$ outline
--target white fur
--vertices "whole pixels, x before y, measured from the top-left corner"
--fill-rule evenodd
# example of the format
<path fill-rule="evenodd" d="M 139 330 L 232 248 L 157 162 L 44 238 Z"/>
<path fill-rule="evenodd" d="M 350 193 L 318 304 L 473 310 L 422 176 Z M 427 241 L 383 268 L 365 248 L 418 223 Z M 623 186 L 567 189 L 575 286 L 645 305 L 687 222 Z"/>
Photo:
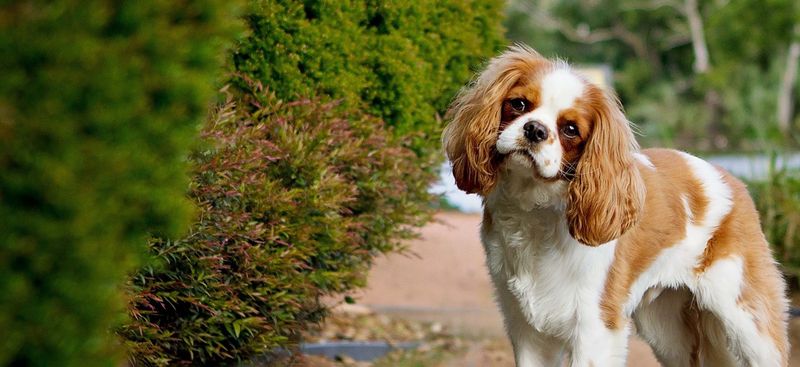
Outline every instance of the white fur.
<path fill-rule="evenodd" d="M 523 126 L 528 120 L 528 113 L 519 117 L 506 127 L 499 136 L 496 144 L 498 152 L 502 154 L 508 154 L 520 148 L 520 140 L 524 138 Z"/>
<path fill-rule="evenodd" d="M 516 163 L 509 163 L 505 168 L 499 186 L 485 198 L 485 206 L 493 213 L 491 230 L 484 226 L 482 240 L 487 256 L 487 264 L 497 291 L 498 301 L 503 311 L 507 330 L 514 346 L 518 366 L 557 366 L 561 357 L 561 350 L 568 350 L 573 366 L 587 366 L 591 361 L 595 366 L 624 365 L 628 330 L 613 332 L 606 329 L 601 319 L 599 303 L 608 270 L 614 256 L 615 243 L 610 243 L 597 247 L 590 247 L 580 244 L 569 235 L 564 215 L 566 186 L 563 182 L 532 182 L 533 178 L 525 167 Z M 541 350 L 560 351 L 553 355 L 544 355 Z"/>
<path fill-rule="evenodd" d="M 650 169 L 655 170 L 655 167 L 649 158 L 645 155 L 641 153 L 637 152 L 635 154 L 634 152 L 634 157 L 641 163 Z"/>
<path fill-rule="evenodd" d="M 541 93 L 542 107 L 557 112 L 572 107 L 576 99 L 582 96 L 586 86 L 585 82 L 572 72 L 566 64 L 559 64 L 555 69 L 547 74 L 542 81 L 541 88 Z"/>
<path fill-rule="evenodd" d="M 746 365 L 751 366 L 774 366 L 781 357 L 776 347 L 761 335 L 754 321 L 754 315 L 750 313 L 737 304 L 743 282 L 743 267 L 741 258 L 734 257 L 729 259 L 718 260 L 700 276 L 696 284 L 696 293 L 698 302 L 710 310 L 723 324 L 729 340 L 738 359 Z"/>

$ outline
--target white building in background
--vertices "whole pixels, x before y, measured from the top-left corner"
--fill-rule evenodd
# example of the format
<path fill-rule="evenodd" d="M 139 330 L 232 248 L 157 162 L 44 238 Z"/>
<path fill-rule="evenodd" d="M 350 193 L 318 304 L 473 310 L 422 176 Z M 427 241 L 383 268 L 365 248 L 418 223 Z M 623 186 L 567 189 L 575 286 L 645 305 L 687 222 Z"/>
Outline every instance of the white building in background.
<path fill-rule="evenodd" d="M 476 194 L 467 194 L 459 189 L 456 185 L 455 180 L 452 174 L 452 169 L 449 162 L 444 162 L 440 168 L 440 180 L 430 188 L 429 192 L 438 195 L 442 195 L 448 203 L 462 212 L 469 213 L 478 213 L 482 211 L 482 202 L 480 197 Z"/>

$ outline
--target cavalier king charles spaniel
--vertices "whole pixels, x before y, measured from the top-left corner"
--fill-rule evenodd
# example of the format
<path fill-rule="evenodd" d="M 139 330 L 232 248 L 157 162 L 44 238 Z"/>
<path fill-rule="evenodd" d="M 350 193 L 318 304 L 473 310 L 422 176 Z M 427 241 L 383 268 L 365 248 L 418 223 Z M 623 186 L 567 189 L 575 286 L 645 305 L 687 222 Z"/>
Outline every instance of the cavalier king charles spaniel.
<path fill-rule="evenodd" d="M 453 101 L 442 140 L 459 189 L 482 195 L 484 211 L 480 234 L 517 366 L 562 366 L 564 354 L 572 367 L 625 366 L 628 336 L 633 325 L 664 366 L 786 366 L 788 349 L 786 286 L 761 229 L 758 215 L 744 184 L 720 168 L 683 152 L 665 149 L 640 150 L 618 100 L 561 61 L 548 60 L 526 46 L 516 46 L 497 57 Z"/>

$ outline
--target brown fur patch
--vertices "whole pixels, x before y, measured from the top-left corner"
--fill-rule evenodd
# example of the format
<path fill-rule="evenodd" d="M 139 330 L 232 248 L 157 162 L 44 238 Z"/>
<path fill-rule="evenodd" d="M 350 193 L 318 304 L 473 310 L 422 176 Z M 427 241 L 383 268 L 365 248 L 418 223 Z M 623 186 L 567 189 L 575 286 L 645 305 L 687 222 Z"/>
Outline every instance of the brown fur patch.
<path fill-rule="evenodd" d="M 520 116 L 533 110 L 540 105 L 539 75 L 535 74 L 528 78 L 522 78 L 518 80 L 516 84 L 505 96 L 502 105 L 500 120 L 501 124 L 501 131 L 511 122 Z M 517 111 L 512 108 L 511 103 L 513 99 L 522 99 L 526 104 L 526 108 L 522 111 Z"/>
<path fill-rule="evenodd" d="M 562 171 L 566 172 L 573 173 L 577 165 L 579 159 L 583 152 L 584 146 L 592 129 L 592 111 L 589 110 L 586 99 L 578 98 L 574 107 L 561 111 L 557 123 L 557 132 L 560 136 L 560 142 L 564 153 L 562 164 Z M 573 122 L 578 129 L 579 135 L 571 138 L 563 135 L 562 130 L 568 122 Z"/>
<path fill-rule="evenodd" d="M 640 221 L 636 226 L 618 240 L 614 259 L 607 278 L 601 306 L 602 315 L 607 327 L 617 329 L 625 325 L 622 308 L 628 297 L 630 289 L 635 281 L 655 260 L 662 250 L 675 245 L 685 237 L 687 216 L 681 196 L 687 196 L 693 217 L 702 217 L 708 202 L 693 197 L 689 192 L 698 192 L 698 197 L 702 195 L 697 179 L 690 175 L 690 168 L 681 155 L 674 151 L 663 149 L 650 149 L 643 152 L 657 169 L 652 170 L 637 162 L 639 168 L 647 188 L 647 193 Z"/>
<path fill-rule="evenodd" d="M 685 226 L 688 219 L 681 197 L 686 197 L 693 221 L 702 221 L 709 203 L 697 178 L 692 177 L 688 165 L 682 157 L 673 151 L 657 149 L 644 152 L 655 166 L 655 170 L 641 169 L 648 191 L 642 219 L 638 225 L 619 239 L 615 254 L 615 258 L 608 275 L 601 304 L 602 317 L 607 327 L 617 329 L 625 325 L 622 310 L 634 282 L 653 262 L 663 250 L 676 244 L 685 237 Z M 784 286 L 781 275 L 775 266 L 771 252 L 761 230 L 758 215 L 743 183 L 725 172 L 719 171 L 725 182 L 731 187 L 733 204 L 731 211 L 723 220 L 708 243 L 695 271 L 698 275 L 719 260 L 737 256 L 743 260 L 743 286 L 738 304 L 752 314 L 760 332 L 771 339 L 784 357 L 789 348 L 785 329 L 787 305 L 782 302 Z M 697 304 L 690 304 L 683 315 L 689 331 L 700 336 L 693 342 L 692 365 L 699 365 L 703 342 L 705 337 L 698 325 L 703 324 L 704 311 L 697 312 Z"/>

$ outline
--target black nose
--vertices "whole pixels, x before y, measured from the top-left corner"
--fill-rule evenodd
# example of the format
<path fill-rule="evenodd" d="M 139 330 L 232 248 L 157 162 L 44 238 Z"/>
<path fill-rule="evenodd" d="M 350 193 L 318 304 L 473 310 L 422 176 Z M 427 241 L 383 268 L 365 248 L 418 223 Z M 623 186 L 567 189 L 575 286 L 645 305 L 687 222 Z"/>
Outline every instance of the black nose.
<path fill-rule="evenodd" d="M 546 127 L 542 123 L 538 121 L 528 121 L 523 125 L 524 133 L 525 137 L 530 141 L 534 143 L 538 143 L 547 139 L 548 135 L 548 131 Z"/>

